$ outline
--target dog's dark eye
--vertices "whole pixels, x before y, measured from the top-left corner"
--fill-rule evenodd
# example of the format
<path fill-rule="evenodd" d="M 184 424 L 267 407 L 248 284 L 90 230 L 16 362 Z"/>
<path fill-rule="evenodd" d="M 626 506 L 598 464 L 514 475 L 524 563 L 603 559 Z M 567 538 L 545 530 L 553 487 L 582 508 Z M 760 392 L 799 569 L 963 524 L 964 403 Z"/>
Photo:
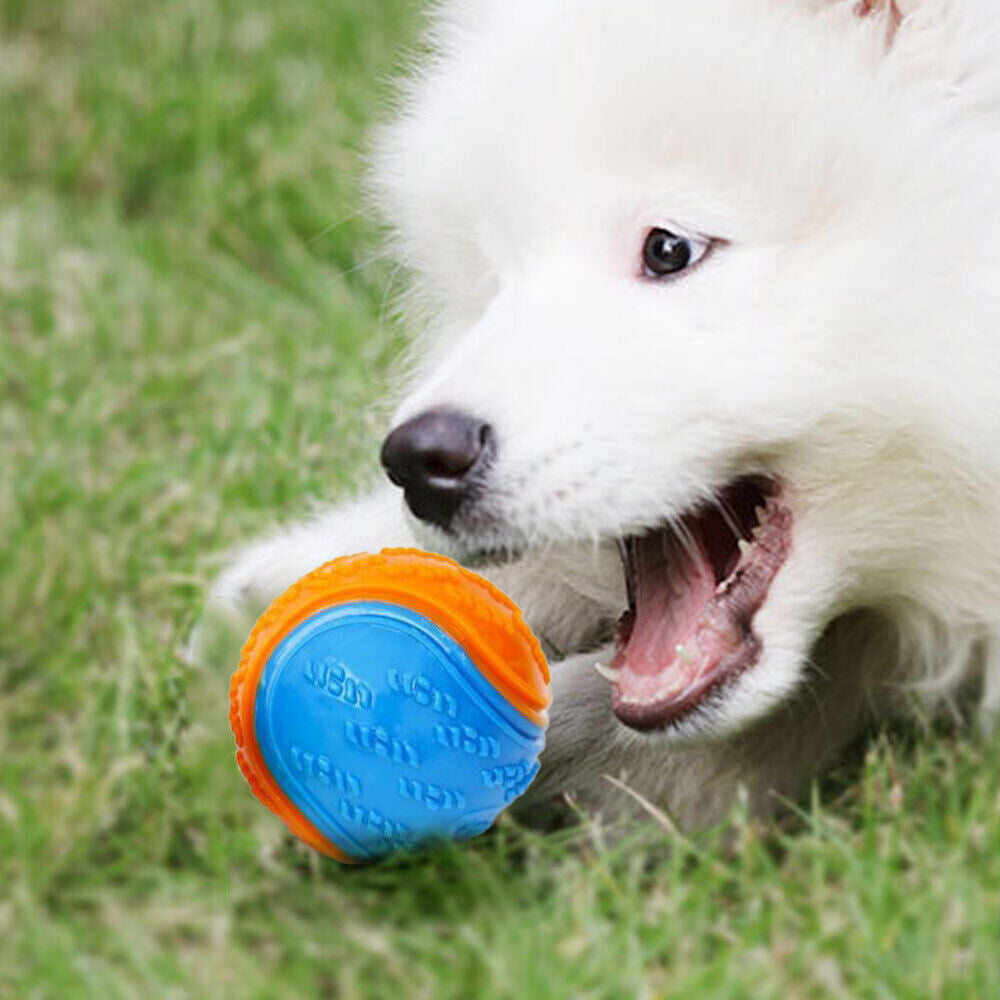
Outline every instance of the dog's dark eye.
<path fill-rule="evenodd" d="M 654 228 L 647 235 L 643 250 L 643 269 L 646 276 L 652 278 L 660 278 L 678 273 L 692 266 L 703 258 L 709 247 L 708 241 L 692 237 L 684 236 L 662 228 Z"/>

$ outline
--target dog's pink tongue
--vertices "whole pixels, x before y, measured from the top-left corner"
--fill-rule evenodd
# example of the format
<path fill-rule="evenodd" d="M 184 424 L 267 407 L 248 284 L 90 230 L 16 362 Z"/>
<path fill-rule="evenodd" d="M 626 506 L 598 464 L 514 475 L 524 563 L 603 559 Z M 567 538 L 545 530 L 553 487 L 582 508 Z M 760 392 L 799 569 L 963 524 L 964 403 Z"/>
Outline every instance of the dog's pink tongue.
<path fill-rule="evenodd" d="M 689 648 L 684 644 L 693 642 L 708 603 L 712 599 L 716 585 L 712 564 L 699 538 L 694 533 L 688 546 L 683 546 L 675 539 L 663 532 L 646 534 L 634 542 L 635 592 L 634 623 L 626 640 L 617 650 L 612 666 L 620 672 L 617 683 L 620 693 L 644 696 L 663 686 L 663 673 L 673 664 L 671 673 L 677 672 L 676 682 L 683 683 L 688 673 L 697 670 L 698 650 Z"/>

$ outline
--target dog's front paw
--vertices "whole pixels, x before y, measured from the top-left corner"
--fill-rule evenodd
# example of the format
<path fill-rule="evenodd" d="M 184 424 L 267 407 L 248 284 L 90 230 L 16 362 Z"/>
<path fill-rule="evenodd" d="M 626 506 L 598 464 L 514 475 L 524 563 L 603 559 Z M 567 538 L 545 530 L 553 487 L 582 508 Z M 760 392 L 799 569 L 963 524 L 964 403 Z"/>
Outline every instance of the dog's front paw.
<path fill-rule="evenodd" d="M 283 540 L 268 540 L 254 545 L 240 553 L 220 575 L 210 591 L 208 610 L 217 615 L 242 620 L 255 620 L 275 598 L 295 582 L 298 578 L 316 567 L 311 565 L 313 559 L 304 564 Z"/>
<path fill-rule="evenodd" d="M 235 662 L 242 645 L 257 619 L 273 600 L 301 577 L 326 561 L 315 546 L 305 549 L 293 538 L 281 536 L 256 543 L 237 555 L 212 585 L 204 613 L 193 633 L 189 646 L 189 656 L 192 662 L 207 664 L 213 662 Z"/>
<path fill-rule="evenodd" d="M 208 606 L 191 644 L 191 652 L 200 660 L 219 655 L 220 643 L 228 650 L 236 636 L 246 637 L 256 620 L 272 601 L 305 575 L 338 556 L 412 543 L 396 491 L 386 484 L 379 490 L 252 544 L 237 555 L 217 579 L 209 594 Z"/>

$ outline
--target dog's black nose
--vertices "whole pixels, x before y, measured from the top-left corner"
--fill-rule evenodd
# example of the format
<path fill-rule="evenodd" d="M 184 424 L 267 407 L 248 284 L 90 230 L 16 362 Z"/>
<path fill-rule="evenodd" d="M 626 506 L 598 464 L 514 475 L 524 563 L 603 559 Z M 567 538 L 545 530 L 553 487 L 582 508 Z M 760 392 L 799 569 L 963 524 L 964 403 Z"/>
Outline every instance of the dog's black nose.
<path fill-rule="evenodd" d="M 443 409 L 428 410 L 409 420 L 392 431 L 385 441 L 381 453 L 381 461 L 391 481 L 404 489 L 407 504 L 417 517 L 447 529 L 461 504 L 473 496 L 481 486 L 481 475 L 490 461 L 495 447 L 492 428 L 486 423 L 465 413 Z"/>

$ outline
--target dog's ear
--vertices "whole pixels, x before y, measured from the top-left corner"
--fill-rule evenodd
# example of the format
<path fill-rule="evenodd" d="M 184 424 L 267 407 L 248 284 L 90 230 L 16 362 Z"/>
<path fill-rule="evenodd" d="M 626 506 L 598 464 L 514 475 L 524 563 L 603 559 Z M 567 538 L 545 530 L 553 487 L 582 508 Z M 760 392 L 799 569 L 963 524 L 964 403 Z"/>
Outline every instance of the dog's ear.
<path fill-rule="evenodd" d="M 904 84 L 917 83 L 930 84 L 955 107 L 965 104 L 996 114 L 1000 108 L 1000 61 L 995 57 L 1000 48 L 1000 2 L 996 0 L 824 0 L 827 8 L 837 6 L 879 31 L 878 25 L 884 25 L 886 45 L 892 57 L 889 71 Z"/>
<path fill-rule="evenodd" d="M 853 0 L 855 13 L 858 17 L 879 19 L 885 21 L 885 34 L 887 46 L 892 46 L 902 21 L 903 15 L 897 0 Z"/>

